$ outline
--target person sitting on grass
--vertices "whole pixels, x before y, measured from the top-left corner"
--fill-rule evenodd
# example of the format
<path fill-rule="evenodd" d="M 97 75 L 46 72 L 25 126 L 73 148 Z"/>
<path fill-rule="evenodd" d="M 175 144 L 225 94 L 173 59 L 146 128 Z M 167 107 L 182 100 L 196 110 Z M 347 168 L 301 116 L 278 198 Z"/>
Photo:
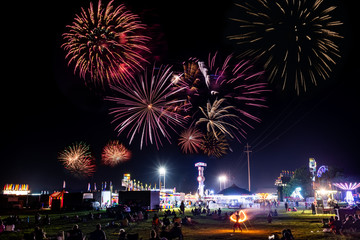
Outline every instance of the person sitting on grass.
<path fill-rule="evenodd" d="M 80 230 L 78 225 L 76 224 L 72 227 L 74 228 L 67 233 L 67 238 L 65 239 L 70 240 L 82 240 L 83 238 L 83 234 L 81 230 Z"/>
<path fill-rule="evenodd" d="M 168 217 L 166 216 L 168 215 L 165 215 L 162 222 L 163 222 L 164 226 L 167 227 L 170 225 L 170 221 Z"/>
<path fill-rule="evenodd" d="M 354 219 L 352 215 L 348 215 L 350 216 L 347 216 L 345 221 L 344 222 L 342 226 L 342 232 L 352 232 L 354 231 L 353 226 Z"/>
<path fill-rule="evenodd" d="M 41 240 L 46 239 L 46 234 L 43 230 L 43 229 L 37 226 L 38 227 L 35 227 L 33 234 L 34 235 L 34 239 L 37 240 Z"/>
<path fill-rule="evenodd" d="M 154 216 L 152 222 L 152 228 L 156 231 L 157 235 L 159 234 L 160 226 L 160 222 L 159 218 L 157 214 L 154 214 Z"/>
<path fill-rule="evenodd" d="M 360 219 L 359 215 L 355 215 L 355 220 L 353 224 L 354 229 L 356 232 L 360 232 Z"/>
<path fill-rule="evenodd" d="M 156 228 L 160 226 L 160 221 L 158 216 L 155 212 L 153 219 L 152 220 L 152 224 L 153 228 Z"/>
<path fill-rule="evenodd" d="M 170 236 L 172 237 L 168 238 L 169 240 L 173 238 L 178 238 L 180 240 L 184 239 L 183 238 L 182 230 L 181 229 L 181 225 L 180 227 L 179 223 L 175 222 L 173 227 L 170 231 Z"/>
<path fill-rule="evenodd" d="M 328 225 L 331 226 L 329 225 L 333 224 L 334 220 L 335 222 L 334 216 L 332 216 L 329 218 Z"/>
<path fill-rule="evenodd" d="M 126 240 L 126 233 L 124 229 L 120 229 L 119 234 L 119 236 L 118 240 Z"/>
<path fill-rule="evenodd" d="M 5 230 L 5 225 L 4 225 L 2 220 L 0 218 L 0 234 L 4 232 Z"/>
<path fill-rule="evenodd" d="M 159 240 L 160 239 L 156 233 L 156 232 L 153 228 L 150 232 L 150 236 L 149 240 Z"/>
<path fill-rule="evenodd" d="M 338 216 L 335 216 L 335 219 L 332 225 L 330 225 L 330 226 L 333 231 L 333 233 L 337 234 L 341 234 L 340 233 L 342 227 L 342 224 L 340 220 L 339 221 Z"/>
<path fill-rule="evenodd" d="M 294 240 L 294 238 L 290 229 L 284 229 L 282 232 L 282 236 L 281 240 Z"/>
<path fill-rule="evenodd" d="M 105 232 L 101 229 L 101 225 L 99 222 L 96 226 L 96 230 L 90 233 L 90 235 L 89 239 L 92 240 L 106 240 L 106 236 Z"/>

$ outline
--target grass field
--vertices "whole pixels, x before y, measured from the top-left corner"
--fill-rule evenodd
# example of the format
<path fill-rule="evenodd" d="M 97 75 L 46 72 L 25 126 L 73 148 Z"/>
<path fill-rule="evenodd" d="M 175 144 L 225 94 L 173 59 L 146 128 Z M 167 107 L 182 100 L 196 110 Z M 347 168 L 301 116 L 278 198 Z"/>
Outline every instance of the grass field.
<path fill-rule="evenodd" d="M 185 240 L 200 239 L 268 239 L 268 236 L 275 232 L 280 232 L 284 229 L 291 229 L 296 240 L 301 240 L 342 239 L 360 239 L 360 233 L 354 233 L 347 235 L 336 235 L 329 233 L 323 233 L 322 224 L 321 222 L 323 218 L 329 218 L 331 215 L 312 215 L 309 210 L 294 212 L 287 212 L 281 209 L 278 210 L 279 216 L 273 218 L 273 222 L 269 224 L 267 221 L 267 211 L 256 209 L 246 210 L 250 220 L 245 222 L 246 228 L 241 232 L 237 231 L 233 233 L 232 225 L 229 221 L 213 219 L 208 216 L 198 216 L 192 217 L 194 224 L 191 226 L 183 226 L 182 230 Z M 42 226 L 48 237 L 55 237 L 59 231 L 69 231 L 75 223 L 63 218 L 66 214 L 70 219 L 77 215 L 81 217 L 87 215 L 90 211 L 80 212 L 69 212 L 55 213 L 45 210 L 40 212 L 41 216 L 49 214 L 51 221 L 51 225 L 46 225 Z M 18 225 L 15 232 L 7 232 L 0 235 L 0 240 L 13 240 L 22 239 L 25 233 L 31 233 L 34 228 L 34 216 L 35 212 L 20 212 L 16 214 L 25 221 Z M 118 239 L 119 228 L 104 228 L 106 224 L 114 219 L 104 217 L 104 212 L 102 212 L 103 218 L 77 223 L 84 234 L 88 234 L 94 230 L 97 223 L 101 223 L 108 239 Z M 149 239 L 149 233 L 151 229 L 151 223 L 152 213 L 149 220 L 138 223 L 134 223 L 129 227 L 125 228 L 126 233 L 138 233 L 142 239 Z M 1 219 L 6 219 L 8 215 L 0 213 Z M 192 216 L 190 209 L 186 213 L 187 216 Z M 29 215 L 30 221 L 28 224 L 25 220 Z M 163 213 L 159 212 L 160 219 L 162 219 Z M 223 213 L 227 211 L 234 211 L 225 209 Z"/>

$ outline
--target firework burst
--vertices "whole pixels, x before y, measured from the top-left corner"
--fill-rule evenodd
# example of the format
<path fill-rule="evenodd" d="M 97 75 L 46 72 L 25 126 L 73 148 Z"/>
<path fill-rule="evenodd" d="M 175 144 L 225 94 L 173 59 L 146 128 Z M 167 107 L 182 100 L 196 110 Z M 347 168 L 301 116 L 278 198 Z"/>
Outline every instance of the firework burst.
<path fill-rule="evenodd" d="M 236 41 L 244 50 L 240 57 L 246 56 L 259 61 L 263 64 L 268 73 L 270 82 L 275 82 L 280 81 L 283 89 L 286 87 L 294 88 L 298 95 L 301 89 L 306 91 L 308 82 L 316 86 L 319 78 L 324 79 L 329 78 L 332 66 L 336 64 L 335 60 L 340 57 L 340 50 L 334 39 L 342 38 L 339 33 L 335 32 L 334 27 L 341 25 L 341 21 L 333 20 L 331 14 L 336 7 L 325 4 L 323 0 L 282 0 L 276 1 L 256 0 L 254 1 L 244 1 L 236 5 L 239 11 L 237 15 L 241 17 L 232 19 L 240 24 L 240 33 L 229 37 L 229 39 Z"/>
<path fill-rule="evenodd" d="M 183 91 L 183 88 L 175 88 L 171 80 L 173 75 L 170 67 L 165 67 L 161 66 L 158 70 L 155 65 L 149 75 L 146 69 L 143 75 L 139 75 L 139 81 L 132 81 L 119 87 L 112 86 L 112 89 L 120 95 L 120 97 L 107 97 L 106 100 L 113 102 L 119 106 L 110 109 L 110 114 L 114 116 L 113 122 L 121 122 L 115 127 L 119 134 L 128 129 L 127 137 L 130 138 L 130 145 L 136 135 L 140 134 L 140 149 L 149 142 L 153 145 L 155 142 L 157 149 L 162 144 L 161 137 L 165 138 L 170 142 L 171 137 L 168 130 L 170 129 L 176 132 L 175 126 L 183 126 L 186 121 L 182 115 L 178 113 L 178 108 L 184 107 L 185 99 L 179 99 L 177 96 L 179 92 Z"/>
<path fill-rule="evenodd" d="M 185 153 L 190 153 L 190 154 L 194 153 L 198 153 L 198 150 L 202 144 L 204 136 L 198 129 L 194 128 L 190 128 L 185 130 L 180 134 L 179 142 L 178 145 L 180 146 L 182 151 Z"/>
<path fill-rule="evenodd" d="M 196 123 L 196 125 L 204 123 L 206 123 L 206 126 L 207 132 L 212 132 L 216 139 L 218 136 L 217 132 L 219 129 L 221 133 L 226 134 L 233 138 L 233 136 L 228 128 L 233 128 L 237 130 L 236 126 L 228 122 L 228 120 L 230 120 L 238 118 L 238 116 L 230 113 L 229 111 L 234 108 L 233 106 L 229 106 L 221 107 L 221 105 L 225 100 L 226 99 L 222 99 L 218 100 L 215 100 L 213 104 L 209 102 L 208 102 L 206 107 L 206 111 L 201 107 L 199 107 L 204 117 L 200 118 Z"/>
<path fill-rule="evenodd" d="M 198 63 L 199 63 L 198 59 L 194 58 L 190 58 L 189 60 L 183 62 L 182 67 L 183 65 L 183 73 L 179 74 L 176 82 L 182 87 L 184 87 L 188 102 L 192 104 L 192 105 L 196 105 L 197 100 L 201 97 L 201 93 L 205 90 L 206 90 L 206 86 L 202 80 L 202 76 Z"/>
<path fill-rule="evenodd" d="M 131 152 L 122 144 L 117 140 L 113 140 L 115 141 L 109 141 L 105 147 L 103 148 L 102 157 L 102 164 L 107 165 L 113 167 L 117 165 L 122 162 L 129 160 L 131 157 Z"/>
<path fill-rule="evenodd" d="M 74 175 L 78 177 L 84 177 L 91 176 L 95 173 L 95 168 L 94 159 L 89 149 L 89 145 L 83 142 L 78 142 L 80 143 L 75 143 L 70 146 L 66 147 L 63 151 L 59 153 L 58 160 L 63 163 L 64 167 Z"/>
<path fill-rule="evenodd" d="M 216 137 L 216 130 L 230 137 L 237 139 L 240 143 L 242 138 L 246 138 L 246 133 L 248 128 L 254 128 L 252 124 L 262 121 L 258 116 L 259 109 L 266 107 L 266 94 L 269 90 L 265 79 L 263 71 L 256 71 L 255 67 L 249 61 L 241 60 L 239 61 L 233 58 L 232 55 L 227 56 L 224 61 L 219 61 L 217 54 L 213 55 L 209 54 L 208 62 L 199 64 L 200 69 L 204 77 L 204 81 L 208 90 L 206 108 L 202 109 L 205 104 L 199 107 L 201 111 L 201 117 L 197 120 L 196 124 L 206 123 L 207 131 L 212 131 Z"/>
<path fill-rule="evenodd" d="M 148 37 L 138 34 L 139 30 L 143 29 L 144 25 L 140 23 L 138 16 L 129 12 L 123 4 L 115 8 L 112 5 L 113 1 L 109 2 L 105 9 L 102 7 L 101 0 L 99 0 L 96 10 L 91 2 L 87 11 L 82 8 L 81 13 L 76 16 L 72 25 L 67 26 L 68 32 L 63 34 L 65 42 L 62 46 L 67 52 L 66 58 L 69 58 L 69 64 L 75 62 L 75 73 L 78 69 L 81 76 L 84 80 L 89 73 L 92 80 L 104 84 L 104 81 L 109 82 L 113 82 L 126 79 L 132 76 L 133 72 L 142 69 L 142 63 L 147 62 L 140 53 L 149 51 L 145 44 L 149 39 Z"/>
<path fill-rule="evenodd" d="M 224 135 L 219 132 L 217 132 L 214 136 L 213 132 L 208 132 L 205 137 L 204 135 L 204 140 L 202 143 L 200 148 L 204 151 L 203 152 L 209 156 L 214 156 L 218 158 L 226 154 L 228 149 L 229 149 L 229 145 Z"/>

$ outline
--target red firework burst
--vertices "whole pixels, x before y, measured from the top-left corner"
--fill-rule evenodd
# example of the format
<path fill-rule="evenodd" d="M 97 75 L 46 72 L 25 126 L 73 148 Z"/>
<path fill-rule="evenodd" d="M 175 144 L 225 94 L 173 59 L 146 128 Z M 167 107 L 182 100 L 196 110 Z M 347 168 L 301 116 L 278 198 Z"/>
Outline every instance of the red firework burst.
<path fill-rule="evenodd" d="M 107 165 L 113 167 L 122 162 L 125 161 L 129 160 L 131 157 L 131 152 L 122 144 L 117 140 L 113 140 L 115 141 L 109 141 L 109 142 L 104 148 L 102 154 L 102 164 Z"/>
<path fill-rule="evenodd" d="M 75 62 L 75 73 L 78 69 L 81 77 L 85 79 L 87 74 L 90 74 L 91 79 L 102 84 L 106 81 L 110 83 L 116 81 L 127 79 L 135 72 L 142 69 L 142 63 L 147 62 L 142 56 L 142 53 L 151 51 L 144 45 L 150 38 L 137 33 L 145 26 L 139 22 L 138 16 L 129 12 L 123 4 L 115 8 L 112 5 L 113 1 L 109 2 L 105 9 L 102 7 L 101 0 L 99 0 L 97 9 L 94 9 L 92 2 L 86 12 L 82 7 L 82 12 L 76 16 L 72 25 L 67 26 L 69 31 L 63 34 L 65 42 L 62 46 L 67 52 L 66 58 L 69 58 L 69 64 Z"/>
<path fill-rule="evenodd" d="M 66 147 L 63 151 L 59 153 L 58 160 L 63 163 L 64 167 L 74 175 L 78 177 L 82 177 L 91 176 L 94 174 L 96 166 L 94 165 L 95 160 L 91 153 L 89 149 L 89 145 L 83 142 L 78 143 L 74 143 L 70 146 Z"/>
<path fill-rule="evenodd" d="M 182 151 L 185 153 L 190 153 L 190 154 L 194 153 L 198 153 L 198 149 L 199 149 L 203 142 L 203 138 L 204 136 L 198 129 L 194 128 L 190 128 L 185 130 L 180 134 L 179 142 L 178 145 L 180 146 Z"/>

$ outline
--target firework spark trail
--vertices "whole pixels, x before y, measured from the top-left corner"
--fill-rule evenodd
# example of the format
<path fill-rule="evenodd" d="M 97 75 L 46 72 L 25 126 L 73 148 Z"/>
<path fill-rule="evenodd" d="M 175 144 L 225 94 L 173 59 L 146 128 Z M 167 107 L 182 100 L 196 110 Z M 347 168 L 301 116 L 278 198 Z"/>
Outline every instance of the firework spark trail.
<path fill-rule="evenodd" d="M 107 165 L 113 167 L 117 165 L 122 162 L 129 160 L 131 157 L 131 152 L 122 144 L 117 140 L 113 140 L 115 141 L 109 141 L 105 147 L 103 148 L 102 157 L 102 164 Z"/>
<path fill-rule="evenodd" d="M 329 6 L 322 0 L 302 0 L 296 1 L 282 0 L 276 1 L 257 0 L 253 1 L 244 1 L 235 5 L 239 8 L 239 18 L 231 18 L 235 21 L 240 24 L 240 33 L 229 37 L 229 39 L 236 41 L 244 50 L 240 57 L 243 58 L 244 56 L 255 59 L 263 64 L 268 74 L 270 82 L 281 82 L 283 91 L 286 87 L 293 87 L 298 95 L 301 89 L 306 91 L 308 82 L 316 86 L 319 78 L 324 79 L 329 78 L 332 66 L 336 64 L 335 59 L 340 58 L 340 50 L 334 39 L 343 38 L 333 28 L 342 24 L 339 20 L 334 20 L 330 14 L 337 8 L 334 6 Z"/>
<path fill-rule="evenodd" d="M 180 134 L 179 142 L 178 145 L 180 146 L 182 151 L 185 153 L 190 153 L 190 154 L 194 153 L 198 153 L 198 149 L 202 146 L 203 142 L 204 135 L 197 129 L 193 127 L 190 128 L 185 130 Z"/>
<path fill-rule="evenodd" d="M 115 8 L 112 6 L 113 0 L 109 2 L 105 9 L 102 6 L 101 0 L 99 0 L 97 9 L 94 9 L 92 2 L 86 12 L 82 7 L 81 13 L 75 17 L 73 24 L 66 27 L 70 30 L 62 35 L 65 41 L 62 46 L 67 53 L 65 57 L 69 59 L 69 64 L 75 63 L 74 73 L 78 70 L 81 77 L 86 80 L 86 74 L 90 74 L 91 80 L 98 83 L 104 84 L 104 82 L 113 83 L 117 81 L 123 81 L 132 77 L 134 72 L 143 69 L 142 64 L 147 61 L 143 58 L 141 53 L 150 51 L 145 45 L 150 38 L 136 33 L 145 27 L 139 20 L 138 16 L 127 10 L 123 4 Z"/>
<path fill-rule="evenodd" d="M 216 133 L 217 138 L 212 132 L 208 132 L 204 137 L 204 139 L 200 147 L 203 151 L 203 152 L 209 156 L 214 156 L 218 158 L 226 154 L 228 149 L 229 149 L 229 145 L 224 135 L 219 132 Z"/>
<path fill-rule="evenodd" d="M 246 128 L 254 128 L 252 122 L 259 122 L 262 120 L 257 116 L 258 109 L 266 107 L 266 93 L 270 91 L 267 87 L 267 84 L 264 79 L 264 72 L 255 70 L 254 66 L 248 61 L 243 60 L 239 61 L 234 59 L 232 55 L 227 56 L 223 62 L 218 60 L 217 54 L 213 55 L 209 54 L 207 66 L 205 63 L 200 64 L 203 72 L 207 88 L 209 93 L 206 111 L 200 106 L 201 113 L 206 118 L 201 118 L 201 121 L 197 121 L 197 125 L 202 122 L 207 122 L 207 130 L 213 132 L 216 137 L 215 131 L 219 130 L 224 134 L 236 139 L 237 141 L 241 142 L 241 138 L 246 138 Z M 213 119 L 220 116 L 225 113 L 220 122 Z"/>
<path fill-rule="evenodd" d="M 177 98 L 177 94 L 185 89 L 181 88 L 175 88 L 171 81 L 173 74 L 170 67 L 165 67 L 161 66 L 158 70 L 154 65 L 150 75 L 146 69 L 143 75 L 140 75 L 138 81 L 132 81 L 119 87 L 113 86 L 112 87 L 121 97 L 106 97 L 107 100 L 119 105 L 119 106 L 110 109 L 110 114 L 115 116 L 112 122 L 120 122 L 115 128 L 119 134 L 128 129 L 127 137 L 130 138 L 130 145 L 134 139 L 135 135 L 140 134 L 140 150 L 144 145 L 148 145 L 148 141 L 153 144 L 159 149 L 159 144 L 162 145 L 161 137 L 165 138 L 170 142 L 171 137 L 167 129 L 177 132 L 175 127 L 179 126 L 184 128 L 185 118 L 180 114 L 175 109 L 184 107 L 185 99 L 181 99 Z"/>
<path fill-rule="evenodd" d="M 89 145 L 83 142 L 74 143 L 70 146 L 66 147 L 63 151 L 59 153 L 58 160 L 63 163 L 65 169 L 69 170 L 73 175 L 81 177 L 91 176 L 95 173 L 95 168 L 94 159 L 89 149 Z"/>
<path fill-rule="evenodd" d="M 206 126 L 207 132 L 212 132 L 215 137 L 218 138 L 217 131 L 218 129 L 221 133 L 229 135 L 231 138 L 235 138 L 234 137 L 228 129 L 228 126 L 237 130 L 236 126 L 226 121 L 229 119 L 236 118 L 239 116 L 229 113 L 229 109 L 234 109 L 234 106 L 229 106 L 221 107 L 221 105 L 225 100 L 226 99 L 222 99 L 218 100 L 215 100 L 213 104 L 209 102 L 207 104 L 206 111 L 201 107 L 199 107 L 204 117 L 200 118 L 196 123 L 196 125 L 198 125 L 202 123 L 206 123 Z"/>

